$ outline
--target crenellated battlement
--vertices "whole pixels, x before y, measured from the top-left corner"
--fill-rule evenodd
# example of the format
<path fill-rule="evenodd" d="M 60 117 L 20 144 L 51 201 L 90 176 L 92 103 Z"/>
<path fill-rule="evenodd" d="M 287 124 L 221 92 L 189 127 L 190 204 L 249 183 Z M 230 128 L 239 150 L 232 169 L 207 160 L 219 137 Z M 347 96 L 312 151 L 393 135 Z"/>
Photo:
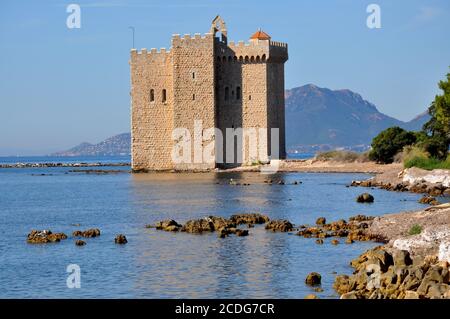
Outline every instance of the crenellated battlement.
<path fill-rule="evenodd" d="M 213 34 L 209 33 L 202 34 L 198 33 L 193 34 L 195 35 L 189 34 L 185 34 L 182 36 L 179 34 L 173 34 L 172 37 L 172 46 L 186 46 L 204 45 L 204 44 L 209 42 L 210 40 L 212 43 L 213 36 L 214 38 Z"/>
<path fill-rule="evenodd" d="M 278 47 L 282 48 L 286 48 L 286 50 L 288 46 L 287 43 L 274 41 L 270 41 L 270 46 Z"/>
<path fill-rule="evenodd" d="M 236 159 L 223 163 L 227 157 L 225 145 L 227 137 L 224 135 L 223 145 L 216 144 L 215 138 L 208 140 L 215 150 L 221 149 L 223 158 L 217 157 L 207 162 L 197 162 L 194 152 L 183 154 L 191 157 L 192 162 L 175 163 L 173 156 L 173 147 L 176 142 L 172 137 L 173 128 L 185 128 L 190 132 L 196 132 L 195 123 L 201 121 L 203 128 L 217 128 L 225 132 L 230 128 L 276 128 L 279 132 L 279 154 L 271 155 L 283 158 L 285 154 L 284 111 L 284 63 L 288 57 L 286 43 L 271 41 L 271 37 L 261 29 L 252 35 L 248 41 L 229 41 L 226 25 L 219 15 L 212 22 L 208 33 L 180 34 L 172 34 L 170 48 L 132 49 L 130 55 L 132 118 L 132 169 L 137 170 L 199 170 L 249 164 L 258 161 L 267 163 L 272 139 L 268 137 L 258 136 L 257 152 L 252 155 L 246 141 L 240 149 L 236 144 Z M 242 156 L 242 160 L 238 157 L 239 152 Z"/>
<path fill-rule="evenodd" d="M 145 63 L 154 61 L 163 62 L 168 61 L 168 58 L 172 57 L 171 56 L 171 49 L 167 50 L 165 47 L 157 49 L 158 48 L 151 48 L 149 52 L 146 48 L 142 48 L 141 50 L 133 49 L 131 51 L 131 55 L 132 61 L 138 61 L 145 62 Z"/>

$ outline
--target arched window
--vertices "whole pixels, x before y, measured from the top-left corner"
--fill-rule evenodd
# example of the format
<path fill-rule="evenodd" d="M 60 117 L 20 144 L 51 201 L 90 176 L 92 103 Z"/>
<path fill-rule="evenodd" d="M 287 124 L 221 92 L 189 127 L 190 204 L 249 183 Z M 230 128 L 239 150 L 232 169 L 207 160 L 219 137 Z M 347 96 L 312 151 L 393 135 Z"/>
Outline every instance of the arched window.
<path fill-rule="evenodd" d="M 227 57 L 225 56 L 223 56 L 222 61 L 225 62 L 227 61 Z"/>
<path fill-rule="evenodd" d="M 243 56 L 239 56 L 239 62 L 241 62 L 242 64 L 243 60 Z"/>
<path fill-rule="evenodd" d="M 229 86 L 225 87 L 225 101 L 228 101 L 229 99 L 229 87 L 227 87 Z"/>
<path fill-rule="evenodd" d="M 264 53 L 262 56 L 262 62 L 265 62 L 266 60 L 266 56 Z"/>
<path fill-rule="evenodd" d="M 228 58 L 228 62 L 232 62 L 232 57 L 230 55 Z"/>
<path fill-rule="evenodd" d="M 247 56 L 245 56 L 245 62 L 248 63 L 249 61 L 249 57 Z"/>
<path fill-rule="evenodd" d="M 233 58 L 233 62 L 237 62 L 237 57 L 235 55 Z"/>
<path fill-rule="evenodd" d="M 241 99 L 241 88 L 242 87 L 238 86 L 236 88 L 236 99 L 239 100 Z"/>
<path fill-rule="evenodd" d="M 251 56 L 250 61 L 252 64 L 255 60 L 254 56 Z"/>
<path fill-rule="evenodd" d="M 256 62 L 259 63 L 260 61 L 260 56 L 258 56 L 260 55 L 256 56 Z"/>
<path fill-rule="evenodd" d="M 154 102 L 155 98 L 154 93 L 154 89 L 151 89 L 150 92 L 150 102 Z"/>
<path fill-rule="evenodd" d="M 162 92 L 162 101 L 164 104 L 167 100 L 167 94 L 166 89 L 163 89 Z"/>

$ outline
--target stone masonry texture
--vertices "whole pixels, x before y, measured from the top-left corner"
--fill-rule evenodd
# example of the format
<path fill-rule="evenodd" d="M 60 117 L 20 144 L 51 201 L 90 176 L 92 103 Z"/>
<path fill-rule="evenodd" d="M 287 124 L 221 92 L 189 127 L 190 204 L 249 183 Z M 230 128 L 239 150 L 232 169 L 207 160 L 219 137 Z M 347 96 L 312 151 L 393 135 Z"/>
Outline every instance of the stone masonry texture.
<path fill-rule="evenodd" d="M 228 42 L 226 26 L 219 15 L 213 20 L 210 32 L 203 35 L 173 35 L 171 49 L 131 50 L 130 66 L 131 80 L 131 99 L 132 171 L 185 170 L 210 170 L 218 167 L 223 168 L 267 162 L 271 159 L 285 158 L 284 69 L 284 64 L 288 58 L 288 49 L 287 44 L 253 36 L 248 42 Z M 277 154 L 271 154 L 272 141 L 279 144 Z M 183 155 L 184 161 L 174 161 L 173 153 Z M 278 129 L 278 139 L 272 138 L 271 128 Z M 192 145 L 179 150 L 175 145 Z M 226 147 L 227 143 L 232 146 L 228 155 Z M 180 127 L 184 135 L 176 133 Z M 213 155 L 208 157 L 203 153 Z M 239 135 L 239 130 L 244 133 Z"/>

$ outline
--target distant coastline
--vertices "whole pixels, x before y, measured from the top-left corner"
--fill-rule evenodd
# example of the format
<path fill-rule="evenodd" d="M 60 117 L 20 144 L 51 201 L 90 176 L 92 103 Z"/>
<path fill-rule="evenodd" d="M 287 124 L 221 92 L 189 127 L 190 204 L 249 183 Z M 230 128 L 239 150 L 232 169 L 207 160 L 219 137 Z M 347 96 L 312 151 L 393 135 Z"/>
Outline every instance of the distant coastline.
<path fill-rule="evenodd" d="M 21 168 L 44 167 L 89 167 L 112 166 L 130 166 L 131 158 L 130 156 L 10 156 L 6 157 L 0 157 L 0 168 Z"/>

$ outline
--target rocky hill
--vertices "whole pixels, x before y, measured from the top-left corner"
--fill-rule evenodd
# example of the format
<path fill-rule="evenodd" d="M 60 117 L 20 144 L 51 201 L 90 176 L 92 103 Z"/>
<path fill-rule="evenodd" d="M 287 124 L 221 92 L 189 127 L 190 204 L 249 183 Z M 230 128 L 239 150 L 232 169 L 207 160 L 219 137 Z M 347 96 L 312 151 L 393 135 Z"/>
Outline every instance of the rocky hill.
<path fill-rule="evenodd" d="M 288 150 L 293 151 L 322 150 L 340 147 L 360 150 L 368 147 L 373 137 L 386 128 L 393 126 L 399 126 L 411 130 L 420 130 L 424 122 L 428 120 L 428 115 L 424 113 L 409 122 L 404 122 L 379 112 L 375 105 L 365 100 L 358 94 L 347 89 L 339 90 L 332 90 L 325 88 L 320 88 L 311 84 L 286 91 L 286 134 Z"/>
<path fill-rule="evenodd" d="M 85 142 L 78 145 L 68 150 L 51 154 L 53 156 L 105 156 L 130 155 L 130 145 L 131 137 L 130 133 L 124 133 L 109 138 L 97 144 L 93 144 Z"/>

